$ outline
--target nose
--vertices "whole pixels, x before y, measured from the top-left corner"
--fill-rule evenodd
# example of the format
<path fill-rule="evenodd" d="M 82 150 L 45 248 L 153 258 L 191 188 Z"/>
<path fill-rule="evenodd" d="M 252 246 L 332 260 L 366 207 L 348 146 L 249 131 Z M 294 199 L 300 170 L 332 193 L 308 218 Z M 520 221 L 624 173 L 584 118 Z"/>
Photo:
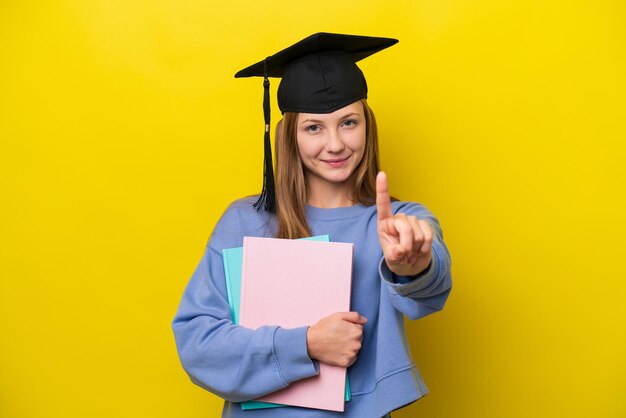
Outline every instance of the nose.
<path fill-rule="evenodd" d="M 341 133 L 336 130 L 330 129 L 328 132 L 326 144 L 324 149 L 329 153 L 339 153 L 344 150 L 345 146 L 343 141 L 341 137 Z"/>

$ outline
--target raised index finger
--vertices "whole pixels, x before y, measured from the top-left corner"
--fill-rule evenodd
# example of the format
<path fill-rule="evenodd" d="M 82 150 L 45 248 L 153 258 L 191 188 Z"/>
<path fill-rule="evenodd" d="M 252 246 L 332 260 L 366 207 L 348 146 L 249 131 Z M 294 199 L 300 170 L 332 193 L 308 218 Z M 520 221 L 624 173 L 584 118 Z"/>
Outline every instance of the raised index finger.
<path fill-rule="evenodd" d="M 376 202 L 377 208 L 378 222 L 392 217 L 391 201 L 388 188 L 387 177 L 385 173 L 382 171 L 378 173 L 376 180 Z"/>

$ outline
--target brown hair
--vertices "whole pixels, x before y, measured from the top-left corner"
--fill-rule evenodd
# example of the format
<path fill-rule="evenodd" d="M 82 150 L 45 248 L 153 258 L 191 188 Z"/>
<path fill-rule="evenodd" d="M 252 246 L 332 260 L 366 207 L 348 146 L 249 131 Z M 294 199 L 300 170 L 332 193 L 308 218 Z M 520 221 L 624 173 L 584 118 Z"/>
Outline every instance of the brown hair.
<path fill-rule="evenodd" d="M 303 167 L 297 144 L 297 129 L 298 113 L 290 112 L 285 112 L 283 119 L 276 126 L 275 144 L 276 156 L 276 174 L 277 230 L 276 237 L 293 239 L 310 236 L 311 232 L 305 217 L 305 208 L 307 200 L 306 185 Z M 378 143 L 377 128 L 374 115 L 366 100 L 360 100 L 363 107 L 366 123 L 366 143 L 363 157 L 348 180 L 351 185 L 348 197 L 353 201 L 369 206 L 375 204 L 376 184 L 376 176 L 379 170 Z"/>

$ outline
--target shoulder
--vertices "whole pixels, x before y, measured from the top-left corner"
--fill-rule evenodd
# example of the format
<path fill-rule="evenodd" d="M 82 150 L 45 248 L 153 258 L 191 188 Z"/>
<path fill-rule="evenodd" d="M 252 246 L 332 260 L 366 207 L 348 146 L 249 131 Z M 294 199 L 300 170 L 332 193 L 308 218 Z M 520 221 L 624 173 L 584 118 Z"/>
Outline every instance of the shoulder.
<path fill-rule="evenodd" d="M 391 202 L 392 208 L 393 213 L 402 213 L 419 217 L 422 216 L 433 216 L 432 212 L 423 204 L 409 201 L 401 201 L 397 200 Z"/>
<path fill-rule="evenodd" d="M 223 213 L 217 223 L 210 238 L 209 245 L 219 250 L 226 248 L 238 247 L 242 245 L 244 236 L 269 236 L 273 235 L 273 227 L 274 223 L 273 216 L 262 210 L 258 210 L 253 206 L 259 195 L 240 198 L 232 202 Z"/>
<path fill-rule="evenodd" d="M 259 196 L 257 195 L 250 195 L 252 196 L 243 197 L 236 200 L 230 203 L 227 207 L 222 216 L 230 215 L 235 214 L 245 214 L 252 215 L 258 211 L 254 208 L 254 204 L 257 200 Z"/>
<path fill-rule="evenodd" d="M 394 214 L 401 213 L 417 217 L 418 219 L 422 219 L 427 221 L 434 227 L 439 228 L 439 222 L 435 215 L 423 204 L 409 201 L 392 201 L 392 210 Z"/>

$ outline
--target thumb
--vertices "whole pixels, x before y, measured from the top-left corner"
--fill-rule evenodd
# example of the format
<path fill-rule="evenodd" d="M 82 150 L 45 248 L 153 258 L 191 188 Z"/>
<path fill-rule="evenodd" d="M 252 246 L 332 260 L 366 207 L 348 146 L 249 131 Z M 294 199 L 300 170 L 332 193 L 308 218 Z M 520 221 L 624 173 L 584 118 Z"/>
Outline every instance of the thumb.
<path fill-rule="evenodd" d="M 346 312 L 341 315 L 342 319 L 352 323 L 364 325 L 367 321 L 367 318 L 366 318 L 362 316 L 357 312 L 351 311 L 353 312 Z"/>
<path fill-rule="evenodd" d="M 378 173 L 376 180 L 376 201 L 378 217 L 378 222 L 392 217 L 391 199 L 389 193 L 386 173 L 382 172 Z"/>

